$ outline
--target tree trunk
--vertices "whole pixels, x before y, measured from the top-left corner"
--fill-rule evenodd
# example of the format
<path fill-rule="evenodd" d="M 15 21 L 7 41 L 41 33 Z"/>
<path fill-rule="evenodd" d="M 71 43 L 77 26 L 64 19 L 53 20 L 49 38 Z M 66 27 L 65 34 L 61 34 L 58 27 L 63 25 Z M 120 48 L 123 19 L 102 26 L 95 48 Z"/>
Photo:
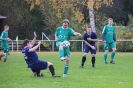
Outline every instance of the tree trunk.
<path fill-rule="evenodd" d="M 95 29 L 95 23 L 94 16 L 94 12 L 93 7 L 90 7 L 89 10 L 90 22 L 90 26 L 91 26 L 93 31 L 96 32 Z"/>

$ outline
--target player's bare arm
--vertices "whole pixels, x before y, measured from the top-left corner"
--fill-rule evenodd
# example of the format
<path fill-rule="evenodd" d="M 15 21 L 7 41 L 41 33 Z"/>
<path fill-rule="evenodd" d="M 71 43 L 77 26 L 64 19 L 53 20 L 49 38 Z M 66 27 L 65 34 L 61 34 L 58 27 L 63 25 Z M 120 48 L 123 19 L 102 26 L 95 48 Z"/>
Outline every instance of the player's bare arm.
<path fill-rule="evenodd" d="M 58 39 L 57 35 L 56 37 L 55 35 L 55 41 L 59 40 Z"/>
<path fill-rule="evenodd" d="M 84 41 L 85 43 L 86 44 L 94 50 L 97 49 L 95 47 L 90 44 L 86 41 Z"/>
<path fill-rule="evenodd" d="M 31 47 L 30 45 L 31 48 L 35 43 L 36 39 L 37 36 L 35 31 L 34 33 L 34 37 L 31 43 Z"/>
<path fill-rule="evenodd" d="M 28 52 L 32 52 L 36 50 L 41 44 L 41 41 L 39 41 L 37 45 L 30 49 L 29 50 Z"/>
<path fill-rule="evenodd" d="M 81 34 L 77 32 L 74 32 L 74 36 L 75 35 L 81 36 Z"/>

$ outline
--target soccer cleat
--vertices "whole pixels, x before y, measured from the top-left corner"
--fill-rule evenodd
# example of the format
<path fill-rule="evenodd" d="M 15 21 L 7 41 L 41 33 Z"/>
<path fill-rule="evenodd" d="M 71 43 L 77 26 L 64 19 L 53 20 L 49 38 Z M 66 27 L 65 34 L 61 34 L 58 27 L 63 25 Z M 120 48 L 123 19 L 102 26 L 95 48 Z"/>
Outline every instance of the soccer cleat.
<path fill-rule="evenodd" d="M 43 77 L 45 75 L 42 73 L 38 74 L 37 73 L 37 77 Z"/>
<path fill-rule="evenodd" d="M 85 68 L 82 66 L 78 67 L 81 68 Z"/>
<path fill-rule="evenodd" d="M 115 62 L 114 61 L 110 61 L 111 64 L 115 64 Z"/>
<path fill-rule="evenodd" d="M 35 71 L 34 73 L 34 77 L 37 77 L 37 73 Z"/>
<path fill-rule="evenodd" d="M 62 77 L 60 76 L 55 75 L 51 77 L 57 78 L 58 77 Z"/>
<path fill-rule="evenodd" d="M 108 62 L 103 62 L 106 64 L 108 64 Z"/>
<path fill-rule="evenodd" d="M 39 74 L 38 75 L 35 71 L 34 73 L 34 77 L 43 77 L 45 75 L 41 73 Z"/>
<path fill-rule="evenodd" d="M 63 78 L 67 77 L 67 75 L 65 74 L 63 74 Z"/>
<path fill-rule="evenodd" d="M 64 57 L 59 58 L 61 59 L 61 61 L 65 60 L 67 58 Z"/>
<path fill-rule="evenodd" d="M 92 67 L 95 68 L 95 66 L 96 65 L 92 64 Z"/>

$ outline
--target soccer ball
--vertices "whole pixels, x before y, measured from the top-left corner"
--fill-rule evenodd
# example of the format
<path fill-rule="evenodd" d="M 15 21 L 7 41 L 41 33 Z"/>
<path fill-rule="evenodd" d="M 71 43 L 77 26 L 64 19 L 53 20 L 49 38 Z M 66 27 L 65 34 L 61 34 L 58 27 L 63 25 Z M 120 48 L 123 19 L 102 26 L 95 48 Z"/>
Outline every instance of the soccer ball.
<path fill-rule="evenodd" d="M 70 42 L 68 41 L 64 41 L 62 44 L 64 48 L 69 47 L 70 46 Z"/>

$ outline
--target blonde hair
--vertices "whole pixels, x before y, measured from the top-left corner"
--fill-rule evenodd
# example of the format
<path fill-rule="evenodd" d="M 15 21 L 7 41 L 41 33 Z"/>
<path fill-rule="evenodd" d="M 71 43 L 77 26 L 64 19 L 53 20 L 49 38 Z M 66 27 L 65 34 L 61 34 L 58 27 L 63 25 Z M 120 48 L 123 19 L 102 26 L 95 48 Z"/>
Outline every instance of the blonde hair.
<path fill-rule="evenodd" d="M 4 29 L 9 28 L 9 27 L 10 26 L 6 25 L 5 24 Z"/>
<path fill-rule="evenodd" d="M 109 18 L 108 21 L 110 20 L 114 21 L 113 20 L 112 18 Z"/>
<path fill-rule="evenodd" d="M 69 25 L 69 20 L 68 19 L 64 19 L 63 22 L 64 23 L 68 23 Z"/>

